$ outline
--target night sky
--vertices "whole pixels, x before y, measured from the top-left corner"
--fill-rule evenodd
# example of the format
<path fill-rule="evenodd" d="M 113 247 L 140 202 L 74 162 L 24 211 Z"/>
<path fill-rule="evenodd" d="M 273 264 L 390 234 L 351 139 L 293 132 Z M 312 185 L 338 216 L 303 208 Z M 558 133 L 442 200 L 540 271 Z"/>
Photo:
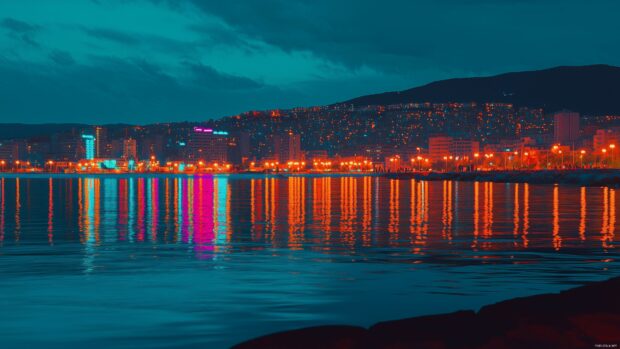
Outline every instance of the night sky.
<path fill-rule="evenodd" d="M 27 122 L 142 123 L 210 119 L 251 110 L 329 104 L 366 94 L 409 88 L 438 79 L 484 75 L 565 65 L 605 64 L 620 65 L 620 1 L 524 0 L 432 0 L 427 1 L 243 0 L 226 1 L 68 0 L 51 1 L 19 0 L 0 3 L 0 122 Z"/>

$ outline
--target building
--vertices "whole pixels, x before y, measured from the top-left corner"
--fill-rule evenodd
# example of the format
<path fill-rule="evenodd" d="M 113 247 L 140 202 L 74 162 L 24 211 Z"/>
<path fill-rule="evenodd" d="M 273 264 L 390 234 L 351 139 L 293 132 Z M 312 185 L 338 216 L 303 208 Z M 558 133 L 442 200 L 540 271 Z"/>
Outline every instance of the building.
<path fill-rule="evenodd" d="M 472 157 L 474 153 L 479 153 L 480 149 L 480 145 L 478 141 L 469 140 L 465 139 L 455 139 L 451 141 L 450 150 L 450 155 L 462 157 Z"/>
<path fill-rule="evenodd" d="M 580 118 L 579 113 L 563 110 L 554 114 L 554 142 L 557 144 L 564 144 L 571 145 L 575 143 L 578 139 L 580 134 Z"/>
<path fill-rule="evenodd" d="M 450 155 L 452 146 L 453 138 L 448 136 L 439 135 L 429 137 L 428 141 L 429 145 L 428 150 L 429 148 L 429 157 L 434 160 L 441 159 L 445 156 Z"/>
<path fill-rule="evenodd" d="M 274 155 L 275 159 L 281 163 L 286 163 L 290 161 L 301 161 L 302 159 L 300 136 L 290 132 L 283 135 L 275 135 L 273 140 L 274 142 Z"/>
<path fill-rule="evenodd" d="M 95 157 L 95 137 L 94 135 L 84 134 L 82 138 L 84 142 L 84 158 L 87 160 L 93 160 Z"/>
<path fill-rule="evenodd" d="M 609 145 L 614 144 L 614 146 L 620 146 L 619 139 L 620 141 L 620 131 L 616 129 L 600 129 L 595 132 L 593 138 L 593 142 L 592 146 L 595 151 L 598 151 L 605 148 L 609 147 Z"/>
<path fill-rule="evenodd" d="M 141 159 L 149 159 L 152 157 L 159 159 L 164 159 L 164 137 L 161 135 L 149 135 L 151 136 L 144 137 L 139 140 L 139 153 Z"/>
<path fill-rule="evenodd" d="M 123 141 L 123 147 L 122 158 L 125 160 L 137 160 L 137 144 L 136 140 L 132 138 L 128 138 Z"/>
<path fill-rule="evenodd" d="M 228 147 L 229 137 L 228 132 L 214 130 L 210 128 L 200 127 L 194 127 L 189 142 L 189 150 L 188 156 L 191 160 L 198 161 L 203 161 L 208 164 L 215 163 L 223 163 L 228 162 Z"/>
<path fill-rule="evenodd" d="M 73 131 L 54 134 L 51 136 L 50 151 L 50 158 L 57 161 L 73 161 L 82 159 L 83 141 L 78 131 L 72 130 Z"/>
<path fill-rule="evenodd" d="M 243 162 L 251 157 L 251 143 L 250 134 L 247 132 L 239 132 L 237 136 L 237 145 L 239 149 L 239 154 L 241 158 L 242 162 Z"/>
<path fill-rule="evenodd" d="M 319 160 L 324 160 L 328 159 L 328 154 L 326 150 L 313 150 L 309 151 L 306 151 L 306 153 L 305 158 L 310 161 Z"/>
<path fill-rule="evenodd" d="M 228 161 L 237 166 L 242 165 L 247 163 L 251 156 L 250 143 L 250 137 L 249 133 L 245 132 L 237 132 L 229 136 Z"/>
<path fill-rule="evenodd" d="M 0 143 L 0 160 L 6 161 L 10 161 L 25 160 L 28 158 L 28 147 L 26 142 L 22 140 L 8 140 Z"/>
<path fill-rule="evenodd" d="M 107 132 L 106 128 L 100 126 L 96 126 L 94 130 L 96 131 L 94 135 L 95 139 L 95 158 L 104 158 L 110 155 L 109 149 L 107 141 Z"/>

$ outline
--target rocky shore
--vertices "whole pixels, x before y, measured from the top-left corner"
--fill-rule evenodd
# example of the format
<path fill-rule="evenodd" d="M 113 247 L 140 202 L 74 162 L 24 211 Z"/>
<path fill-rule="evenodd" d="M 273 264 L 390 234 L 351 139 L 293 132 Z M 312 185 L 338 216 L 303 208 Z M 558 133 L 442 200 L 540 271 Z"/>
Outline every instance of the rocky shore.
<path fill-rule="evenodd" d="M 308 348 L 343 349 L 468 348 L 619 348 L 620 342 L 620 276 L 606 281 L 593 283 L 554 294 L 545 294 L 513 299 L 482 307 L 478 312 L 468 310 L 445 314 L 419 317 L 378 323 L 368 328 L 342 325 L 322 326 L 271 334 L 236 345 L 232 349 L 304 349 Z"/>
<path fill-rule="evenodd" d="M 570 170 L 505 171 L 450 172 L 427 172 L 405 173 L 386 173 L 382 174 L 388 178 L 399 179 L 436 180 L 481 181 L 519 183 L 546 184 L 568 184 L 588 186 L 620 186 L 620 169 L 572 169 Z"/>

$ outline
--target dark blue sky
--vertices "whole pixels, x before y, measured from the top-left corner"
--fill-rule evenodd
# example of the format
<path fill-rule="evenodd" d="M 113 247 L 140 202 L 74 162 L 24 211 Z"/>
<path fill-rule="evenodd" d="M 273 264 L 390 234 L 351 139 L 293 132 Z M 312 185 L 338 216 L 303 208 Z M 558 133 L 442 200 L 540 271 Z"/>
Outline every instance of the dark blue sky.
<path fill-rule="evenodd" d="M 537 69 L 560 65 L 581 65 L 599 63 L 620 65 L 620 42 L 619 1 L 525 0 L 404 0 L 400 1 L 272 0 L 199 1 L 147 0 L 65 0 L 53 1 L 22 0 L 0 2 L 0 122 L 33 122 L 140 123 L 210 119 L 250 110 L 327 104 L 366 94 L 409 88 L 435 80 L 453 77 L 488 75 L 510 71 Z"/>

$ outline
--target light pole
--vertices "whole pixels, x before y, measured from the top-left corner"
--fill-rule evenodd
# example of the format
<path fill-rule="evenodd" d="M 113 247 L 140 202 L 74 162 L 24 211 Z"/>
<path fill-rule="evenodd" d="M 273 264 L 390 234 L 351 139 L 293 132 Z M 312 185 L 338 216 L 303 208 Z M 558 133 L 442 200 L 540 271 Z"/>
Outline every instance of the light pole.
<path fill-rule="evenodd" d="M 583 168 L 583 158 L 586 152 L 585 150 L 581 150 L 580 153 L 580 167 Z"/>
<path fill-rule="evenodd" d="M 611 158 L 610 167 L 612 167 L 613 168 L 615 163 L 614 154 L 615 144 L 610 144 L 609 146 L 611 153 Z"/>
<path fill-rule="evenodd" d="M 520 163 L 516 162 L 518 161 L 518 157 L 519 153 L 518 151 L 514 151 L 513 153 L 514 155 L 513 166 L 513 170 L 515 170 L 515 168 L 520 167 Z"/>

